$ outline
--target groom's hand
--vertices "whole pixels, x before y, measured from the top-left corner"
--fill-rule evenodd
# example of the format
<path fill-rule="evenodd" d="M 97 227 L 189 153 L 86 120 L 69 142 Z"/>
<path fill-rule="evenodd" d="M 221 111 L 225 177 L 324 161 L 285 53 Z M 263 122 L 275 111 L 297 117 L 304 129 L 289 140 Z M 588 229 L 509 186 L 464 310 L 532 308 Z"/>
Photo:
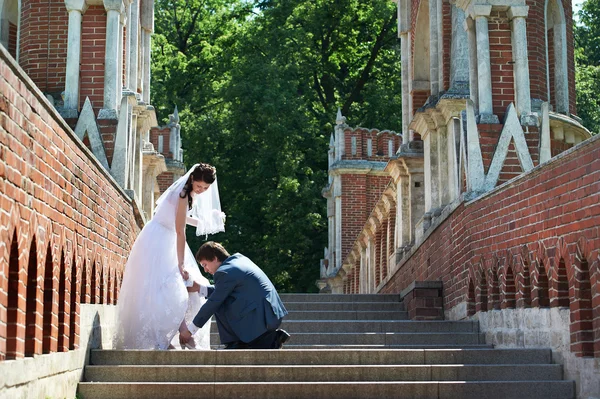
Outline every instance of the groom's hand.
<path fill-rule="evenodd" d="M 188 292 L 199 292 L 201 286 L 195 281 L 194 281 L 192 286 L 187 288 Z"/>
<path fill-rule="evenodd" d="M 192 334 L 187 328 L 188 327 L 184 327 L 185 329 L 182 331 L 180 331 L 180 340 L 184 343 L 188 343 L 192 338 Z"/>

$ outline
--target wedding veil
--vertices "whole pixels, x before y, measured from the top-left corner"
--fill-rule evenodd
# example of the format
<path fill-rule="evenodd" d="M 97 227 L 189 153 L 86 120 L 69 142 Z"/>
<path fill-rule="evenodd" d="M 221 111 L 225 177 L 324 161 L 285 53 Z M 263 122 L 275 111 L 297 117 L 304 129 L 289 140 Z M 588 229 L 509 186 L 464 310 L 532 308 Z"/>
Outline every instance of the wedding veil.
<path fill-rule="evenodd" d="M 225 215 L 221 210 L 217 180 L 215 176 L 215 180 L 206 191 L 200 194 L 196 194 L 192 193 L 192 209 L 187 212 L 186 223 L 196 227 L 196 236 L 218 233 L 225 231 L 224 227 Z M 165 200 L 173 195 L 179 196 L 191 174 L 199 164 L 196 164 L 190 168 L 186 174 L 181 177 L 173 184 L 160 196 L 156 202 L 155 215 L 161 212 L 164 204 L 170 202 Z"/>

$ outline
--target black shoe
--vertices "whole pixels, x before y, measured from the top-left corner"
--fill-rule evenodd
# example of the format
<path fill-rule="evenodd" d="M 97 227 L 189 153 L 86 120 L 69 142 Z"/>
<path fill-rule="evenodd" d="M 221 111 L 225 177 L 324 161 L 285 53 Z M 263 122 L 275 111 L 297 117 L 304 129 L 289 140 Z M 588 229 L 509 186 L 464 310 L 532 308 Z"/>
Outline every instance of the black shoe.
<path fill-rule="evenodd" d="M 286 332 L 287 331 L 281 329 L 277 329 L 276 332 L 277 335 L 275 341 L 275 347 L 276 349 L 280 349 L 282 348 L 284 343 L 288 341 L 290 337 L 290 334 Z"/>
<path fill-rule="evenodd" d="M 240 341 L 236 341 L 229 343 L 225 344 L 224 350 L 225 349 L 248 349 L 248 344 L 245 343 Z"/>

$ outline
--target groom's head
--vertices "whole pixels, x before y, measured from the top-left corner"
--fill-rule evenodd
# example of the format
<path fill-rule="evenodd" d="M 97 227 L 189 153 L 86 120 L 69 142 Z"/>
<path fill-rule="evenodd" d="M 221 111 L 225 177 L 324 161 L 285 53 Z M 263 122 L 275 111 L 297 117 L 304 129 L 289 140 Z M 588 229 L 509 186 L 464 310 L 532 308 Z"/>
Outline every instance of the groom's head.
<path fill-rule="evenodd" d="M 203 244 L 199 249 L 196 254 L 196 259 L 198 263 L 200 263 L 206 272 L 214 275 L 214 274 L 224 260 L 227 259 L 230 255 L 224 247 L 219 243 L 210 241 Z"/>

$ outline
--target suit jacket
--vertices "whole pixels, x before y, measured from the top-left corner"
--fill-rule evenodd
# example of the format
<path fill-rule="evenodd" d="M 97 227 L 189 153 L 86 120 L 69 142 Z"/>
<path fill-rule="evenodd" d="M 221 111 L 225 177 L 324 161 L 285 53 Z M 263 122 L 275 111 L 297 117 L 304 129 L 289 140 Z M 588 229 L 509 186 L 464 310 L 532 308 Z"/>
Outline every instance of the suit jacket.
<path fill-rule="evenodd" d="M 237 252 L 222 263 L 213 276 L 214 280 L 214 286 L 209 286 L 207 302 L 203 305 L 193 321 L 196 326 L 203 326 L 215 312 L 221 318 L 225 318 L 233 331 L 242 342 L 250 342 L 267 331 L 275 329 L 281 324 L 281 319 L 288 313 L 284 306 L 271 281 L 261 269 L 248 258 Z"/>

